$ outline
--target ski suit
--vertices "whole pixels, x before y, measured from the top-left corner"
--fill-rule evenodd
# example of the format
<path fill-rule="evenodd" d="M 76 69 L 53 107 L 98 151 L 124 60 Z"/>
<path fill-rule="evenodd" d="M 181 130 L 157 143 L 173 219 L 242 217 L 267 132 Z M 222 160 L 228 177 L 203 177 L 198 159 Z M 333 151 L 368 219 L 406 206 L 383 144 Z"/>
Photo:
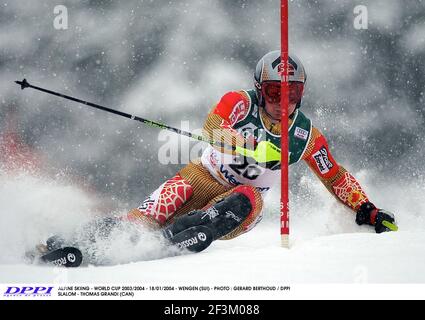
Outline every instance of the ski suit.
<path fill-rule="evenodd" d="M 274 161 L 260 164 L 230 149 L 210 145 L 204 151 L 200 159 L 191 162 L 183 168 L 173 177 L 164 183 L 144 200 L 140 206 L 130 211 L 126 218 L 132 221 L 140 221 L 154 228 L 158 228 L 168 225 L 175 218 L 197 209 L 205 209 L 234 192 L 241 192 L 249 198 L 253 209 L 241 225 L 221 238 L 231 239 L 252 229 L 262 219 L 263 198 L 272 187 L 280 182 L 280 161 Z M 289 165 L 304 160 L 326 187 L 336 198 L 355 212 L 364 203 L 369 201 L 361 186 L 349 172 L 337 163 L 330 152 L 327 141 L 321 133 L 300 110 L 296 109 L 289 119 Z M 250 143 L 256 144 L 261 141 L 269 141 L 280 148 L 280 123 L 274 123 L 262 107 L 259 107 L 255 90 L 244 90 L 225 94 L 208 115 L 203 127 L 204 135 L 229 145 L 245 146 Z"/>

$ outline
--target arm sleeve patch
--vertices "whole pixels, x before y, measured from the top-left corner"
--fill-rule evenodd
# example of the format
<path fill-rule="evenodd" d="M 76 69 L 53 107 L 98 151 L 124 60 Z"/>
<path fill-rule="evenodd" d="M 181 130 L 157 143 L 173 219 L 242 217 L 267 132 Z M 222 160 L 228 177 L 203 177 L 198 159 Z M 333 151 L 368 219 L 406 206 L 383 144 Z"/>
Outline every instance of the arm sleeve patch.
<path fill-rule="evenodd" d="M 233 127 L 234 124 L 246 117 L 249 111 L 249 102 L 246 96 L 241 92 L 229 92 L 222 97 L 218 104 L 214 106 L 207 119 L 204 125 L 203 132 L 204 136 L 210 139 L 221 142 L 228 146 L 244 146 L 246 142 L 245 138 L 236 131 Z M 218 147 L 214 147 L 222 153 L 235 154 L 231 149 Z"/>
<path fill-rule="evenodd" d="M 232 126 L 239 121 L 245 118 L 249 111 L 249 103 L 245 97 L 241 93 L 235 92 L 229 92 L 224 95 L 214 109 L 213 113 L 218 115 Z"/>
<path fill-rule="evenodd" d="M 353 210 L 356 211 L 364 202 L 369 201 L 365 193 L 355 178 L 346 170 L 335 161 L 329 150 L 328 144 L 324 136 L 315 127 L 314 129 L 311 142 L 310 142 L 304 159 L 326 187 L 337 199 Z"/>
<path fill-rule="evenodd" d="M 307 156 L 305 159 L 309 164 L 312 169 L 321 177 L 327 179 L 331 178 L 337 174 L 339 170 L 339 166 L 333 157 L 329 150 L 328 144 L 325 138 L 322 134 L 317 134 L 312 136 L 312 140 L 310 142 L 309 151 Z"/>

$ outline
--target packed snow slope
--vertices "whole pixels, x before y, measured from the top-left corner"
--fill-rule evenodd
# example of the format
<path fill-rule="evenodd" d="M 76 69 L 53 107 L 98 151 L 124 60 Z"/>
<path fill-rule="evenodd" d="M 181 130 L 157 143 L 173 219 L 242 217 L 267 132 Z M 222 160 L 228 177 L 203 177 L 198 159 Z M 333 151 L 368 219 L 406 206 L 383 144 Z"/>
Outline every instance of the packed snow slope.
<path fill-rule="evenodd" d="M 104 264 L 67 270 L 29 264 L 23 259 L 25 251 L 55 233 L 68 234 L 97 215 L 102 201 L 95 196 L 63 178 L 48 178 L 26 173 L 9 175 L 1 172 L 0 179 L 0 283 L 112 283 L 193 284 L 213 283 L 218 284 L 242 284 L 341 283 L 425 283 L 425 239 L 423 215 L 424 205 L 421 201 L 423 186 L 417 185 L 375 184 L 370 190 L 371 194 L 380 194 L 380 201 L 397 214 L 400 232 L 376 235 L 371 228 L 355 225 L 353 214 L 337 203 L 314 178 L 302 178 L 301 183 L 309 186 L 312 195 L 309 202 L 291 194 L 291 246 L 290 250 L 280 247 L 279 216 L 276 211 L 277 193 L 269 197 L 264 221 L 250 232 L 230 241 L 216 241 L 203 253 L 177 256 L 154 235 L 145 232 L 137 243 L 132 243 L 126 233 L 114 234 L 111 242 L 100 243 L 97 249 L 105 256 Z M 364 180 L 365 175 L 359 172 L 359 179 Z M 398 197 L 392 197 L 396 188 Z"/>

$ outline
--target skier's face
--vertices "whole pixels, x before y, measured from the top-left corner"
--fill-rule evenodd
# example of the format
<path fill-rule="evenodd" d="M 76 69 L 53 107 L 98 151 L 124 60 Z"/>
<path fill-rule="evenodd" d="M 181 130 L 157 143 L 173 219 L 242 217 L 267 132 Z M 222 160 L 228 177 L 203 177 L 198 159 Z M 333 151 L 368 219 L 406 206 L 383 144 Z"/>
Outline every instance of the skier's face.
<path fill-rule="evenodd" d="M 267 113 L 275 120 L 281 120 L 281 112 L 280 103 L 276 104 L 268 103 L 266 100 L 265 104 L 265 108 Z M 295 111 L 297 103 L 289 103 L 288 108 L 288 114 L 289 116 Z"/>
<path fill-rule="evenodd" d="M 267 112 L 273 119 L 277 120 L 281 120 L 280 95 L 281 91 L 280 82 L 274 81 L 264 82 L 262 86 L 262 93 L 265 100 L 265 107 Z M 294 111 L 298 102 L 301 100 L 304 88 L 304 84 L 300 82 L 289 82 L 289 97 L 288 114 L 291 115 Z"/>

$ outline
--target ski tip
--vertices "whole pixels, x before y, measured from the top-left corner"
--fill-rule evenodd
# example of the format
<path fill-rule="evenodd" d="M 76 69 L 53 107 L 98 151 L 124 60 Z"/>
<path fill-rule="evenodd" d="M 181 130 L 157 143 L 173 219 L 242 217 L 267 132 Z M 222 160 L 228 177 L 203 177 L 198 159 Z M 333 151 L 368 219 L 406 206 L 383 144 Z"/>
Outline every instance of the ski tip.
<path fill-rule="evenodd" d="M 73 268 L 81 265 L 83 258 L 81 251 L 77 248 L 73 247 L 65 247 L 63 248 L 59 248 L 41 256 L 40 259 L 41 262 L 59 267 Z"/>
<path fill-rule="evenodd" d="M 175 235 L 169 239 L 173 245 L 179 249 L 184 251 L 186 250 L 190 252 L 195 253 L 200 252 L 204 250 L 211 244 L 214 239 L 212 232 L 208 227 L 204 226 L 194 226 L 183 231 Z"/>
<path fill-rule="evenodd" d="M 30 85 L 25 78 L 21 81 L 16 81 L 14 82 L 21 86 L 21 90 L 22 90 L 30 86 Z"/>

